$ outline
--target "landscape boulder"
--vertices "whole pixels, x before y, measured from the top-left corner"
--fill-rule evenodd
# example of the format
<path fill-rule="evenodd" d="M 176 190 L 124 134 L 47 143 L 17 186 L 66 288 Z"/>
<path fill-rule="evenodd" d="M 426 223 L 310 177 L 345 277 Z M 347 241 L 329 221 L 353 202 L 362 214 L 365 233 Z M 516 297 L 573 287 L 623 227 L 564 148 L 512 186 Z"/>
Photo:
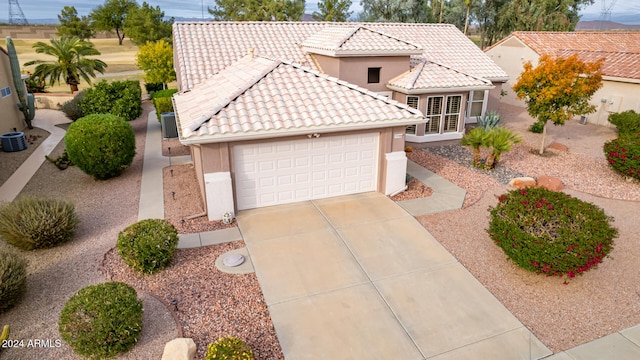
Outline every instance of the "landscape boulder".
<path fill-rule="evenodd" d="M 518 177 L 510 180 L 509 185 L 517 189 L 523 189 L 523 188 L 536 186 L 536 181 L 534 178 L 528 177 Z"/>
<path fill-rule="evenodd" d="M 177 338 L 170 341 L 165 345 L 164 349 L 161 360 L 193 360 L 196 352 L 196 345 L 194 341 L 190 338 Z"/>
<path fill-rule="evenodd" d="M 537 186 L 545 188 L 549 190 L 555 191 L 559 191 L 565 188 L 561 180 L 556 177 L 550 176 L 545 176 L 547 175 L 538 177 L 537 182 Z"/>

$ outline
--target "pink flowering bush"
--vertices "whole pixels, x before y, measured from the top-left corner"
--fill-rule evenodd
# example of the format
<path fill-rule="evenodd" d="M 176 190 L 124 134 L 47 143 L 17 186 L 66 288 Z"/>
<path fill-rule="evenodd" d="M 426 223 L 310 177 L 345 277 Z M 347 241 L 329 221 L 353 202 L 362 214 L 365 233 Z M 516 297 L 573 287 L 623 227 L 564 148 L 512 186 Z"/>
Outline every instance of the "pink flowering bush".
<path fill-rule="evenodd" d="M 621 135 L 619 138 L 606 142 L 603 149 L 608 162 L 611 167 L 622 175 L 640 180 L 640 133 L 633 135 Z"/>
<path fill-rule="evenodd" d="M 498 205 L 489 208 L 491 216 L 488 232 L 495 243 L 504 251 L 507 256 L 519 266 L 527 270 L 552 276 L 572 278 L 598 265 L 613 248 L 613 240 L 618 234 L 617 229 L 609 224 L 614 220 L 605 214 L 603 210 L 595 205 L 578 199 L 564 193 L 551 191 L 543 188 L 529 188 L 518 190 L 514 190 L 500 196 Z"/>

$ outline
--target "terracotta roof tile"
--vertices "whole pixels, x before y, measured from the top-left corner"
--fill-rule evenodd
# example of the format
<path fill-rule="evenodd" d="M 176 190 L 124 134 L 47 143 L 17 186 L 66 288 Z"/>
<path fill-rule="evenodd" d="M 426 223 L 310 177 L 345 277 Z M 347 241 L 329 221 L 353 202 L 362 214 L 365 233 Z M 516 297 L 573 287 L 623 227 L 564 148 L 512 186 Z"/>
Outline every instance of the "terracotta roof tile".
<path fill-rule="evenodd" d="M 312 67 L 313 63 L 301 46 L 303 42 L 327 27 L 335 28 L 342 25 L 319 22 L 176 22 L 173 29 L 174 41 L 175 66 L 182 89 L 188 89 L 217 73 L 241 58 L 252 48 L 258 53 L 298 63 L 302 65 Z M 445 24 L 364 23 L 344 23 L 345 27 L 351 29 L 362 26 L 390 37 L 410 41 L 425 50 L 422 57 L 470 75 L 490 79 L 508 79 L 507 74 L 453 25 Z"/>
<path fill-rule="evenodd" d="M 303 49 L 307 52 L 318 53 L 333 56 L 360 54 L 383 55 L 388 54 L 421 55 L 423 51 L 419 46 L 383 33 L 359 25 L 352 27 L 342 26 L 327 26 L 309 37 L 302 42 Z"/>
<path fill-rule="evenodd" d="M 258 57 L 246 56 L 188 91 L 174 96 L 174 103 L 180 129 L 180 138 L 184 143 L 226 141 L 236 138 L 282 136 L 308 132 L 329 130 L 334 131 L 354 129 L 409 125 L 424 121 L 423 115 L 418 111 L 398 102 L 388 99 L 366 89 L 350 84 L 341 84 L 335 79 L 293 63 Z"/>
<path fill-rule="evenodd" d="M 568 56 L 572 54 L 578 54 L 583 61 L 595 61 L 601 58 L 606 58 L 603 67 L 603 75 L 616 77 L 640 79 L 640 32 L 515 32 L 509 37 L 515 36 L 537 53 L 541 55 L 546 54 L 558 56 Z"/>
<path fill-rule="evenodd" d="M 422 61 L 416 65 L 413 69 L 400 75 L 389 81 L 388 86 L 390 89 L 399 90 L 410 93 L 423 93 L 431 91 L 444 91 L 454 89 L 458 90 L 467 88 L 477 90 L 484 88 L 489 89 L 494 88 L 490 81 L 459 72 L 443 65 L 427 61 Z"/>

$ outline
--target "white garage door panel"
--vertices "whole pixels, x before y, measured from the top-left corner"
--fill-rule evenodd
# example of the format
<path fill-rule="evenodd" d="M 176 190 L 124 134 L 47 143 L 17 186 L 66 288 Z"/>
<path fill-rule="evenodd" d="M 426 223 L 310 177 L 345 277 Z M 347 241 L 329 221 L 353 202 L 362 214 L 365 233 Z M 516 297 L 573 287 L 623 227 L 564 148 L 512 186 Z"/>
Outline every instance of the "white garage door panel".
<path fill-rule="evenodd" d="M 234 146 L 234 158 L 237 205 L 239 210 L 328 197 L 376 190 L 378 151 L 378 133 L 371 133 L 263 143 Z"/>

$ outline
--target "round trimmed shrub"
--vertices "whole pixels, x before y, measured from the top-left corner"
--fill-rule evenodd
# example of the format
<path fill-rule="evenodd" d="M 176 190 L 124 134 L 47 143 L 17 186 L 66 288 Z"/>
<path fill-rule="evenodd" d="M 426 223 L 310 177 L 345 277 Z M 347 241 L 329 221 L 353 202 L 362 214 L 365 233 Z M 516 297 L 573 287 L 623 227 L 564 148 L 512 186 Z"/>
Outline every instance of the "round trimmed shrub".
<path fill-rule="evenodd" d="M 108 179 L 120 175 L 132 162 L 136 152 L 135 136 L 131 125 L 122 118 L 109 114 L 93 114 L 81 118 L 71 124 L 65 136 L 65 144 L 70 160 L 84 172 L 100 180 Z"/>
<path fill-rule="evenodd" d="M 615 125 L 617 130 L 620 135 L 627 135 L 640 133 L 640 115 L 633 110 L 629 110 L 621 113 L 611 113 L 608 118 L 608 120 L 611 124 Z"/>
<path fill-rule="evenodd" d="M 204 360 L 254 360 L 253 352 L 243 340 L 229 336 L 224 338 L 219 339 L 213 343 L 208 345 L 207 352 Z"/>
<path fill-rule="evenodd" d="M 73 204 L 61 200 L 41 198 L 30 196 L 23 196 L 11 202 L 0 206 L 0 235 L 8 243 L 25 250 L 53 247 L 69 240 L 73 237 L 78 221 Z"/>
<path fill-rule="evenodd" d="M 138 300 L 136 291 L 128 285 L 118 282 L 108 282 L 101 284 L 88 286 L 80 290 L 68 300 L 61 312 L 58 324 L 59 331 L 63 340 L 67 342 L 76 353 L 85 357 L 98 358 L 108 358 L 130 350 L 137 342 L 142 330 L 143 318 L 143 311 L 142 302 Z"/>
<path fill-rule="evenodd" d="M 156 272 L 170 265 L 176 250 L 178 242 L 178 234 L 174 226 L 167 221 L 159 219 L 145 219 L 129 226 L 119 233 L 116 246 L 119 253 L 125 263 L 137 271 L 144 273 L 151 274 Z"/>
<path fill-rule="evenodd" d="M 552 276 L 566 276 L 571 279 L 598 265 L 613 248 L 613 240 L 618 234 L 617 230 L 610 225 L 612 218 L 607 216 L 601 208 L 563 193 L 551 191 L 543 188 L 528 188 L 519 190 L 514 190 L 500 196 L 498 205 L 489 208 L 491 216 L 488 232 L 495 244 L 499 246 L 511 260 L 521 267 L 527 270 Z"/>
<path fill-rule="evenodd" d="M 635 135 L 624 135 L 616 139 L 606 142 L 603 148 L 608 162 L 611 167 L 622 175 L 640 180 L 640 133 Z"/>
<path fill-rule="evenodd" d="M 27 261 L 20 255 L 7 250 L 0 250 L 0 312 L 7 310 L 14 306 L 20 299 L 26 287 L 27 271 L 26 272 Z"/>

